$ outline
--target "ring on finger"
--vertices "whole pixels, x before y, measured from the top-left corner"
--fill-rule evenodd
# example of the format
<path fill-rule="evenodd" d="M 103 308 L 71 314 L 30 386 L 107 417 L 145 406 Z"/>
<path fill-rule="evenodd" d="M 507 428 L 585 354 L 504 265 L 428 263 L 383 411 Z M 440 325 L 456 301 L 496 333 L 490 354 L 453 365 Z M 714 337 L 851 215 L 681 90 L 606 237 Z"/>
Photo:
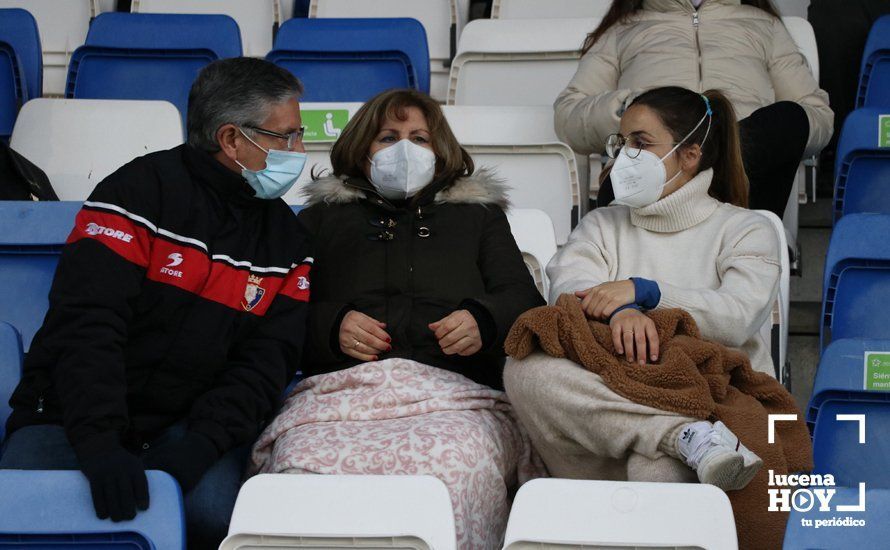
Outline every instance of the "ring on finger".
<path fill-rule="evenodd" d="M 361 343 L 358 339 L 354 339 L 354 341 L 352 347 L 353 349 L 357 349 L 358 347 Z"/>

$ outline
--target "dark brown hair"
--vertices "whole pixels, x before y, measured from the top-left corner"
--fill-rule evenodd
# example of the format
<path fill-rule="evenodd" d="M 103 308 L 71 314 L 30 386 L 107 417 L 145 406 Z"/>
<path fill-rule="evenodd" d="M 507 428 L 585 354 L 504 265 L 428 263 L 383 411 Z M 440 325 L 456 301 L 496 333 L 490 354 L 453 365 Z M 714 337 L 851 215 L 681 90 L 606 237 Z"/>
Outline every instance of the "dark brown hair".
<path fill-rule="evenodd" d="M 747 208 L 749 183 L 742 162 L 737 120 L 731 103 L 721 91 L 708 90 L 703 95 L 681 87 L 662 87 L 643 93 L 634 100 L 630 106 L 642 105 L 652 109 L 671 133 L 676 143 L 685 139 L 679 150 L 694 145 L 700 145 L 702 150 L 698 172 L 713 168 L 714 174 L 709 193 L 713 197 L 723 202 Z M 707 98 L 712 112 L 709 130 L 707 118 L 693 131 L 696 125 L 706 115 L 708 106 L 703 97 Z"/>
<path fill-rule="evenodd" d="M 582 47 L 582 55 L 587 53 L 593 46 L 610 28 L 616 24 L 625 22 L 635 13 L 643 8 L 643 0 L 613 0 L 612 4 L 609 10 L 603 18 L 599 26 L 587 36 Z M 764 11 L 779 19 L 779 14 L 772 4 L 771 0 L 741 0 L 741 4 L 755 7 Z"/>
<path fill-rule="evenodd" d="M 403 121 L 407 119 L 407 108 L 417 107 L 424 116 L 429 129 L 431 146 L 436 156 L 436 169 L 433 181 L 452 181 L 460 177 L 472 175 L 474 168 L 473 161 L 469 154 L 457 141 L 438 103 L 428 95 L 411 89 L 394 89 L 379 94 L 363 105 L 348 123 L 333 146 L 330 155 L 334 176 L 365 177 L 364 167 L 368 159 L 370 147 L 387 118 Z"/>

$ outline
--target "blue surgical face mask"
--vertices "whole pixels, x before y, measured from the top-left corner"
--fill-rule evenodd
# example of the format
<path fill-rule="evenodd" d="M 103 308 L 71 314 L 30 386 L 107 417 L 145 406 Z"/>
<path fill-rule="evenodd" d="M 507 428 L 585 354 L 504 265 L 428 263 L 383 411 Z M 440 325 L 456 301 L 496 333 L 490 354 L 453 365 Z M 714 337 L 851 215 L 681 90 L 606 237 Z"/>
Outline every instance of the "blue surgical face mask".
<path fill-rule="evenodd" d="M 255 192 L 255 197 L 268 200 L 280 198 L 289 191 L 299 178 L 304 168 L 307 158 L 305 153 L 267 149 L 263 148 L 247 135 L 244 131 L 239 128 L 243 136 L 261 150 L 267 153 L 265 169 L 257 171 L 248 169 L 236 159 L 235 161 L 242 169 L 242 175 Z"/>

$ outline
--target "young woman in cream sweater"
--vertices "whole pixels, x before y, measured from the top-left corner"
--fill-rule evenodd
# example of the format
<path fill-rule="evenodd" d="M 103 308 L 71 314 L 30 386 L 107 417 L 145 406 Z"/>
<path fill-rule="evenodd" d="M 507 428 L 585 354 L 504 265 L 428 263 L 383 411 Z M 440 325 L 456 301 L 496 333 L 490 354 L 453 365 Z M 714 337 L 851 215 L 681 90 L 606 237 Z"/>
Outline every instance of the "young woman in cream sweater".
<path fill-rule="evenodd" d="M 760 334 L 777 294 L 780 275 L 779 244 L 768 218 L 747 209 L 748 186 L 740 155 L 737 124 L 731 103 L 722 93 L 713 90 L 700 94 L 677 86 L 651 90 L 636 98 L 621 118 L 620 133 L 609 136 L 606 149 L 615 160 L 611 175 L 616 197 L 613 206 L 597 209 L 587 215 L 546 269 L 551 280 L 550 303 L 565 293 L 575 293 L 588 317 L 610 323 L 616 349 L 634 363 L 658 363 L 659 343 L 654 323 L 640 310 L 678 307 L 691 313 L 704 337 L 746 352 L 755 370 L 773 373 L 768 344 Z M 720 422 L 714 424 L 632 403 L 608 389 L 599 376 L 568 360 L 538 354 L 508 365 L 504 377 L 508 395 L 553 475 L 573 478 L 666 481 L 701 481 L 729 490 L 744 488 L 763 463 Z"/>

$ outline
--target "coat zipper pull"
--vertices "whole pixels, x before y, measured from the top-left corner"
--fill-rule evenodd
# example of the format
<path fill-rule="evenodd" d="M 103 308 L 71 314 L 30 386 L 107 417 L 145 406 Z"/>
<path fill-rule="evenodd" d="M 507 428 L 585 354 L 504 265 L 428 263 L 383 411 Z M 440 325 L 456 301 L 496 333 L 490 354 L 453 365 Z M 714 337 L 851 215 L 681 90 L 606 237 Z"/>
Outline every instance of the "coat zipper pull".
<path fill-rule="evenodd" d="M 38 405 L 36 411 L 38 414 L 42 414 L 44 411 L 44 399 L 42 396 L 38 398 Z"/>
<path fill-rule="evenodd" d="M 699 12 L 695 11 L 692 16 L 693 20 L 693 26 L 697 28 L 699 25 Z"/>

